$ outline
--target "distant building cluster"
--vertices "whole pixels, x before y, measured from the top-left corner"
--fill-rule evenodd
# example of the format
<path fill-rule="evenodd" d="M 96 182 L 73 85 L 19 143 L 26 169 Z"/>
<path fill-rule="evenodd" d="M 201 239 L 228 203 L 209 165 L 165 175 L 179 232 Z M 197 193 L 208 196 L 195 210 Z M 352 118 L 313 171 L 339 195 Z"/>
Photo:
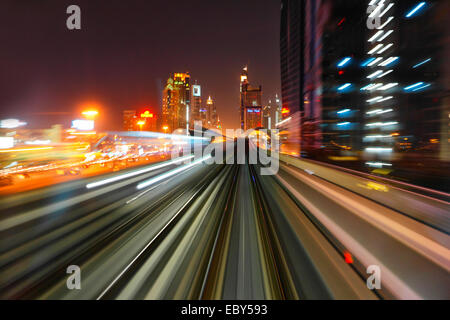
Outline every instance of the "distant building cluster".
<path fill-rule="evenodd" d="M 269 99 L 266 105 L 263 104 L 263 95 L 262 86 L 252 86 L 249 80 L 248 69 L 248 65 L 242 69 L 240 80 L 240 105 L 239 110 L 240 124 L 240 128 L 245 131 L 253 129 L 275 129 L 277 123 L 283 119 L 286 116 L 282 114 L 281 101 L 278 95 Z"/>
<path fill-rule="evenodd" d="M 191 75 L 188 72 L 184 73 L 174 73 L 168 78 L 162 94 L 162 106 L 161 115 L 158 114 L 156 109 L 150 110 L 123 110 L 123 130 L 128 131 L 149 131 L 170 133 L 178 129 L 193 129 L 195 121 L 201 121 L 203 127 L 208 129 L 215 128 L 221 129 L 221 123 L 217 111 L 215 102 L 210 95 L 207 99 L 204 99 L 202 88 L 196 81 L 195 84 L 191 84 Z"/>

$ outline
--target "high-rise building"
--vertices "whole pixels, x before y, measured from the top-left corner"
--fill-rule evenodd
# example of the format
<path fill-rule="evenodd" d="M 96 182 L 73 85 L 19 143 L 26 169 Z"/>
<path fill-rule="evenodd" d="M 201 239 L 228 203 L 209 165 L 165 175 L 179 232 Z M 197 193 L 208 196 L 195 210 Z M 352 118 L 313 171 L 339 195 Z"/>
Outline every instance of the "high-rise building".
<path fill-rule="evenodd" d="M 207 109 L 206 107 L 207 112 L 208 124 L 208 128 L 217 128 L 218 124 L 218 118 L 216 106 L 214 100 L 209 95 L 207 102 Z"/>
<path fill-rule="evenodd" d="M 266 129 L 270 129 L 270 128 L 272 124 L 271 111 L 271 107 L 268 105 L 267 105 L 263 107 L 263 122 L 262 127 Z"/>
<path fill-rule="evenodd" d="M 240 111 L 241 129 L 246 130 L 262 127 L 263 119 L 262 96 L 262 87 L 252 87 L 249 82 L 248 77 L 248 69 L 246 66 L 242 71 L 241 75 L 240 92 Z"/>
<path fill-rule="evenodd" d="M 137 127 L 137 124 L 136 126 L 137 121 L 136 110 L 124 110 L 123 113 L 123 130 L 126 131 L 136 131 Z"/>
<path fill-rule="evenodd" d="M 267 129 L 274 129 L 276 128 L 276 124 L 281 121 L 282 117 L 281 111 L 282 111 L 281 105 L 281 101 L 278 96 L 278 94 L 276 94 L 274 98 L 270 99 L 269 99 L 268 103 L 263 109 L 263 127 Z"/>
<path fill-rule="evenodd" d="M 304 1 L 282 0 L 281 5 L 280 47 L 280 61 L 282 85 L 282 106 L 293 113 L 302 111 L 303 104 L 304 78 L 304 42 L 302 38 L 304 34 L 305 22 L 304 24 L 305 14 Z M 279 123 L 281 120 L 281 113 L 279 116 L 276 122 Z"/>
<path fill-rule="evenodd" d="M 191 110 L 191 114 L 190 121 L 192 127 L 194 123 L 196 121 L 201 121 L 204 127 L 206 124 L 206 111 L 202 104 L 202 90 L 201 86 L 197 84 L 197 81 L 196 84 L 192 86 L 192 96 L 191 100 L 192 104 Z"/>
<path fill-rule="evenodd" d="M 188 129 L 190 118 L 190 104 L 191 98 L 190 77 L 189 73 L 174 73 L 167 81 L 163 94 L 162 121 L 162 128 L 168 128 L 163 130 L 172 132 L 177 129 Z"/>
<path fill-rule="evenodd" d="M 446 158 L 448 143 L 448 85 L 443 47 L 448 46 L 448 29 L 442 17 L 449 5 L 448 1 L 384 0 L 282 0 L 280 47 L 283 109 L 291 115 L 298 113 L 299 123 L 290 123 L 301 128 L 300 141 L 301 150 L 310 156 L 319 155 L 323 153 L 359 157 L 369 165 L 383 163 L 391 167 L 391 160 L 404 158 L 425 152 Z M 289 126 L 289 120 L 282 124 Z"/>
<path fill-rule="evenodd" d="M 290 127 L 290 132 L 294 130 L 293 126 L 300 126 L 300 137 L 289 137 L 292 143 L 297 143 L 302 150 L 320 147 L 322 138 L 320 127 L 322 118 L 321 93 L 323 89 L 322 74 L 322 45 L 323 25 L 329 14 L 329 1 L 319 0 L 282 0 L 281 5 L 280 54 L 282 89 L 282 105 L 281 118 L 278 122 L 285 128 Z M 293 123 L 292 118 L 295 113 L 300 123 Z"/>

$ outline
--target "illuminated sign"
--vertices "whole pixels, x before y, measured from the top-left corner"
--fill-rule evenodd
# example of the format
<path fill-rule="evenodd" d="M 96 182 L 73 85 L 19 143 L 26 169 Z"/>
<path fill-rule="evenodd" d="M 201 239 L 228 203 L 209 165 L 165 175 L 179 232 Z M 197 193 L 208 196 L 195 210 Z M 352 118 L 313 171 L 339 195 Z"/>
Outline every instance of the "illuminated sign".
<path fill-rule="evenodd" d="M 193 85 L 193 96 L 198 97 L 202 96 L 201 95 L 201 86 L 199 85 Z"/>
<path fill-rule="evenodd" d="M 145 111 L 145 112 L 141 114 L 141 118 L 153 118 L 154 116 L 154 114 L 149 112 L 150 111 Z"/>
<path fill-rule="evenodd" d="M 0 149 L 6 149 L 14 147 L 14 138 L 12 137 L 0 137 Z"/>
<path fill-rule="evenodd" d="M 94 121 L 92 120 L 73 120 L 72 123 L 72 128 L 82 131 L 89 131 L 94 130 Z"/>

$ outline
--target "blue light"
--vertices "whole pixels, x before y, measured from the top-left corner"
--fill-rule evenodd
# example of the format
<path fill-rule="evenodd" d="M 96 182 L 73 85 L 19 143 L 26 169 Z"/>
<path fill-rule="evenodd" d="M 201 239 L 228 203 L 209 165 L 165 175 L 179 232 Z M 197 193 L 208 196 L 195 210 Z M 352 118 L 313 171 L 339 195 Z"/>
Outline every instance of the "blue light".
<path fill-rule="evenodd" d="M 375 58 L 371 58 L 367 60 L 360 65 L 363 67 L 367 67 L 369 64 L 375 60 Z"/>
<path fill-rule="evenodd" d="M 406 14 L 406 18 L 408 18 L 412 17 L 422 9 L 423 9 L 423 8 L 426 4 L 426 2 L 422 2 L 417 5 L 410 11 Z"/>
<path fill-rule="evenodd" d="M 338 88 L 338 91 L 340 91 L 344 90 L 348 88 L 352 85 L 351 83 L 347 83 Z"/>
<path fill-rule="evenodd" d="M 339 123 L 336 125 L 341 126 L 346 126 L 350 124 L 350 122 L 342 122 L 344 123 Z"/>
<path fill-rule="evenodd" d="M 423 85 L 425 83 L 421 82 L 419 82 L 417 83 L 404 88 L 405 91 L 408 91 L 416 88 Z"/>
<path fill-rule="evenodd" d="M 390 62 L 387 64 L 382 65 L 385 67 L 386 67 L 391 65 L 399 60 L 399 57 L 396 57 L 392 58 Z"/>
<path fill-rule="evenodd" d="M 431 61 L 432 59 L 430 58 L 428 59 L 427 59 L 419 63 L 414 66 L 413 67 L 413 68 L 417 68 Z"/>
<path fill-rule="evenodd" d="M 343 109 L 343 110 L 336 112 L 339 114 L 344 114 L 352 111 L 350 110 L 352 109 Z"/>
<path fill-rule="evenodd" d="M 343 67 L 349 63 L 352 59 L 351 57 L 347 57 L 345 58 L 338 63 L 338 67 Z"/>
<path fill-rule="evenodd" d="M 426 88 L 431 86 L 431 84 L 427 84 L 425 85 L 420 87 L 413 90 L 413 92 L 415 92 Z"/>

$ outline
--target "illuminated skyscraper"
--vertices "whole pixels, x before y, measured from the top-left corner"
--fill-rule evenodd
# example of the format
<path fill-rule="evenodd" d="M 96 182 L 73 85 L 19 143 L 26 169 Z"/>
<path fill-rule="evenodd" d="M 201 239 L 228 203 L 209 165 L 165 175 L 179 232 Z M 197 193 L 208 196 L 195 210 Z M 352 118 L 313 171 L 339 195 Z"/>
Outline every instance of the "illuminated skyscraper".
<path fill-rule="evenodd" d="M 206 125 L 206 113 L 204 108 L 202 105 L 202 90 L 201 86 L 197 84 L 197 81 L 196 84 L 192 86 L 192 97 L 191 102 L 192 100 L 191 115 L 190 123 L 192 127 L 195 121 L 201 121 L 203 125 Z"/>
<path fill-rule="evenodd" d="M 168 127 L 169 132 L 179 129 L 187 129 L 189 124 L 190 112 L 191 91 L 190 84 L 190 77 L 189 73 L 175 73 L 167 80 L 167 83 L 163 93 L 162 122 L 162 127 Z"/>
<path fill-rule="evenodd" d="M 246 66 L 241 73 L 240 94 L 240 111 L 241 129 L 246 130 L 262 127 L 263 119 L 262 96 L 262 87 L 252 87 L 248 80 L 248 69 Z"/>
<path fill-rule="evenodd" d="M 449 1 L 385 0 L 282 0 L 280 47 L 283 109 L 289 110 L 291 115 L 299 112 L 299 124 L 283 122 L 286 126 L 297 126 L 301 128 L 300 140 L 301 150 L 309 156 L 329 158 L 330 154 L 347 158 L 360 159 L 368 166 L 392 165 L 395 160 L 411 158 L 412 152 L 421 153 L 426 152 L 442 159 L 448 159 L 448 101 L 445 94 L 448 90 L 445 57 L 447 51 L 442 49 L 448 47 L 449 29 L 446 25 L 443 11 L 448 13 Z"/>
<path fill-rule="evenodd" d="M 206 111 L 207 109 L 208 127 L 211 128 L 217 128 L 218 124 L 218 118 L 216 106 L 214 100 L 213 100 L 210 95 L 207 101 L 207 106 Z"/>
<path fill-rule="evenodd" d="M 268 104 L 264 107 L 263 112 L 263 127 L 267 129 L 273 129 L 275 128 L 277 123 L 281 121 L 282 117 L 281 111 L 282 111 L 281 105 L 281 101 L 278 96 L 278 94 L 276 94 L 274 98 L 270 99 L 269 100 Z"/>

